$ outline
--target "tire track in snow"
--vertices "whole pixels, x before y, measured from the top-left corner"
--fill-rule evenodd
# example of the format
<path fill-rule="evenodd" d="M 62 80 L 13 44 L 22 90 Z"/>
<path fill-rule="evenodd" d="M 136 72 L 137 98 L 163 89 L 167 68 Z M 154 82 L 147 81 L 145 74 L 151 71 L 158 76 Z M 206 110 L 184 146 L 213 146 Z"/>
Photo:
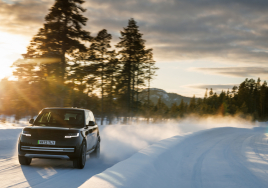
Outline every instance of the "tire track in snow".
<path fill-rule="evenodd" d="M 241 135 L 236 137 L 231 140 L 230 139 L 230 144 L 225 147 L 223 154 L 226 160 L 229 164 L 229 166 L 236 175 L 233 179 L 237 184 L 241 186 L 246 188 L 247 187 L 251 188 L 254 187 L 259 187 L 261 188 L 268 187 L 263 185 L 262 181 L 251 172 L 245 164 L 247 164 L 247 160 L 245 156 L 240 152 L 243 143 L 247 138 L 252 137 L 252 134 L 248 135 Z"/>
<path fill-rule="evenodd" d="M 177 172 L 178 176 L 177 185 L 183 187 L 202 187 L 203 185 L 202 174 L 203 162 L 206 157 L 212 149 L 216 146 L 215 142 L 217 143 L 221 142 L 224 138 L 223 137 L 225 132 L 231 132 L 228 130 L 222 130 L 221 132 L 216 129 L 206 131 L 202 131 L 196 134 L 190 136 L 184 140 L 177 146 L 174 149 L 178 150 L 177 157 Z"/>
<path fill-rule="evenodd" d="M 268 162 L 256 156 L 261 155 L 265 157 L 268 156 L 268 143 L 264 144 L 267 148 L 260 145 L 265 141 L 256 138 L 263 136 L 263 131 L 259 130 L 224 127 L 226 128 L 217 128 L 200 132 L 190 135 L 179 141 L 176 138 L 176 144 L 166 148 L 166 152 L 158 148 L 165 148 L 167 143 L 169 143 L 173 138 L 161 141 L 158 143 L 139 152 L 128 159 L 117 164 L 111 168 L 95 176 L 83 184 L 83 187 L 99 187 L 100 184 L 110 188 L 134 188 L 138 187 L 151 188 L 174 187 L 197 188 L 239 188 L 237 187 L 246 188 L 261 188 L 268 187 L 268 179 L 264 172 L 268 171 Z M 257 147 L 259 151 L 253 152 L 252 146 L 261 142 Z"/>
<path fill-rule="evenodd" d="M 217 144 L 223 140 L 222 138 L 220 141 L 218 141 L 211 147 L 202 154 L 197 160 L 193 168 L 193 172 L 194 172 L 192 176 L 192 183 L 193 181 L 192 187 L 195 188 L 201 188 L 203 187 L 202 176 L 202 170 L 203 162 L 205 158 L 209 153 Z"/>
<path fill-rule="evenodd" d="M 268 162 L 268 158 L 264 158 L 266 157 L 262 155 L 261 156 L 260 151 L 263 151 L 263 146 L 261 150 L 260 148 L 260 144 L 258 143 L 261 143 L 265 141 L 267 142 L 266 138 L 265 140 L 266 136 L 265 135 L 259 136 L 260 135 L 255 135 L 253 138 L 255 139 L 251 142 L 252 144 L 250 145 L 253 150 L 254 150 L 255 154 L 264 161 Z"/>
<path fill-rule="evenodd" d="M 248 145 L 259 143 L 258 137 L 263 137 L 263 132 L 255 132 L 249 129 L 238 129 L 230 128 L 226 132 L 224 129 L 220 130 L 214 129 L 206 131 L 200 134 L 194 135 L 187 138 L 176 147 L 177 153 L 177 169 L 178 179 L 176 182 L 176 187 L 190 187 L 194 188 L 209 187 L 223 187 L 221 188 L 230 187 L 234 188 L 239 187 L 268 187 L 268 183 L 267 180 L 260 177 L 254 173 L 250 167 L 250 164 L 245 153 L 241 153 L 242 145 L 248 138 L 252 137 L 256 139 L 251 139 Z M 268 165 L 267 161 L 264 157 L 268 156 L 268 155 L 258 154 L 265 149 L 260 144 L 257 151 L 255 150 L 256 155 L 264 156 L 260 159 L 260 163 L 264 162 Z"/>

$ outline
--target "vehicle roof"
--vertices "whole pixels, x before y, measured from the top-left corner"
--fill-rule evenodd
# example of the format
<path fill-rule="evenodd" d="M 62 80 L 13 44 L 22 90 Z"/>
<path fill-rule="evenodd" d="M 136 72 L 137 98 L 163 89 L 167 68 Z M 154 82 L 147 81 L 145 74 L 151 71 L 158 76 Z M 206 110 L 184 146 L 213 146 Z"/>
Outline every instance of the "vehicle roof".
<path fill-rule="evenodd" d="M 73 110 L 87 110 L 91 111 L 88 109 L 86 109 L 74 107 L 47 107 L 43 109 L 60 109 Z"/>

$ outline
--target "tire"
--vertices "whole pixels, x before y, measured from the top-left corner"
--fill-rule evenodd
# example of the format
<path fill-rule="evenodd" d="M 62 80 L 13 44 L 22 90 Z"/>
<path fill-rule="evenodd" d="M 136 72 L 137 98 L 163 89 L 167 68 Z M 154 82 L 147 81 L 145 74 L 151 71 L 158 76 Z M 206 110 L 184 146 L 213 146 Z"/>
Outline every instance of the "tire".
<path fill-rule="evenodd" d="M 83 142 L 83 145 L 82 145 L 80 153 L 78 158 L 75 158 L 73 161 L 73 166 L 74 168 L 83 169 L 85 165 L 86 161 L 86 146 Z"/>
<path fill-rule="evenodd" d="M 30 164 L 32 160 L 32 158 L 28 158 L 24 156 L 18 156 L 19 162 L 21 165 L 30 165 Z"/>
<path fill-rule="evenodd" d="M 98 142 L 94 150 L 90 155 L 91 158 L 99 158 L 100 156 L 100 140 L 98 140 Z"/>

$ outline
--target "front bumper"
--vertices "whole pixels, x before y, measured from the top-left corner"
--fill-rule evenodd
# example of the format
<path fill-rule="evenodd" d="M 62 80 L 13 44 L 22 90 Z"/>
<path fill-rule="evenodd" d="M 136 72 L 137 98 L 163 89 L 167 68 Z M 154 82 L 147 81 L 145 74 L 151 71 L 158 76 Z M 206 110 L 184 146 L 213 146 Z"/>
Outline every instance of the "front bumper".
<path fill-rule="evenodd" d="M 59 144 L 51 146 L 45 145 L 38 145 L 36 139 L 29 138 L 24 136 L 24 137 L 20 135 L 20 136 L 18 140 L 18 155 L 21 156 L 30 156 L 28 157 L 35 156 L 31 158 L 44 158 L 43 156 L 47 156 L 45 158 L 54 158 L 57 156 L 67 156 L 71 159 L 77 158 L 79 156 L 81 148 L 81 143 L 82 145 L 83 139 L 82 137 L 60 140 L 55 141 Z"/>
<path fill-rule="evenodd" d="M 33 151 L 48 152 L 67 152 L 74 153 L 75 149 L 76 148 L 67 148 L 51 147 L 41 147 L 25 146 L 21 146 L 20 150 L 21 149 L 23 151 Z"/>
<path fill-rule="evenodd" d="M 79 157 L 81 147 L 80 146 L 78 147 L 47 147 L 27 146 L 18 144 L 18 155 L 21 156 L 27 156 L 33 158 L 58 158 L 58 156 L 62 156 L 60 157 L 63 158 L 66 156 L 68 156 L 71 160 L 75 158 Z"/>

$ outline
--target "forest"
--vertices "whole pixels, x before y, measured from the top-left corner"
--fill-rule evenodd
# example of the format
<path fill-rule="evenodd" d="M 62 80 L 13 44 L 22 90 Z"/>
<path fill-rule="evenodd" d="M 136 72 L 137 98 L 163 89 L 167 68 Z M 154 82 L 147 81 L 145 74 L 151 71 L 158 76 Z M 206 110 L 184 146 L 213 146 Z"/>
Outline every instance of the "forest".
<path fill-rule="evenodd" d="M 120 31 L 120 40 L 115 46 L 111 44 L 112 36 L 106 29 L 102 29 L 96 36 L 91 36 L 90 32 L 83 29 L 88 19 L 81 14 L 87 10 L 82 8 L 83 0 L 56 0 L 46 16 L 43 26 L 31 40 L 26 53 L 22 54 L 22 58 L 13 63 L 13 79 L 2 79 L 0 83 L 0 115 L 15 115 L 17 120 L 23 117 L 30 116 L 34 117 L 43 107 L 70 107 L 87 108 L 93 111 L 95 115 L 101 119 L 101 125 L 105 117 L 111 123 L 114 118 L 123 117 L 142 117 L 156 121 L 166 119 L 179 119 L 191 114 L 202 115 L 239 115 L 244 118 L 250 116 L 254 120 L 264 121 L 268 119 L 268 89 L 266 81 L 247 79 L 238 86 L 234 86 L 231 91 L 223 91 L 219 94 L 207 89 L 203 98 L 197 98 L 193 97 L 189 103 L 182 101 L 178 104 L 174 103 L 170 108 L 159 98 L 155 105 L 150 99 L 150 87 L 151 81 L 156 75 L 157 68 L 153 57 L 153 49 L 147 47 L 136 21 L 132 18 L 128 20 L 128 25 Z M 142 101 L 139 96 L 143 90 L 147 92 L 147 99 Z"/>

